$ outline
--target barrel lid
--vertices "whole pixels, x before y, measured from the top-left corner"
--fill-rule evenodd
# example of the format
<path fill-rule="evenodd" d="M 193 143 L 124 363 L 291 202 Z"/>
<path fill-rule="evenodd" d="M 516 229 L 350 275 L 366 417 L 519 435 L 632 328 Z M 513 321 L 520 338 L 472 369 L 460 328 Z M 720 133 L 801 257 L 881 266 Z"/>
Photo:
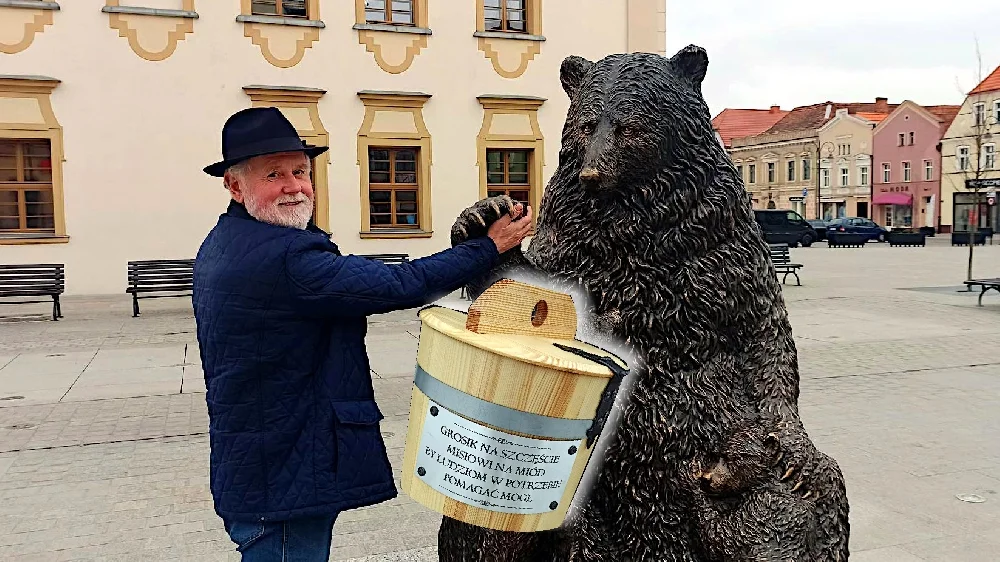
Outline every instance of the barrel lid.
<path fill-rule="evenodd" d="M 504 333 L 500 334 L 488 333 L 482 334 L 467 329 L 468 314 L 460 311 L 435 305 L 423 309 L 418 313 L 423 325 L 439 332 L 448 337 L 487 351 L 519 361 L 547 368 L 576 373 L 582 375 L 606 378 L 611 378 L 613 374 L 608 367 L 559 348 L 553 344 L 559 344 L 579 349 L 599 356 L 610 357 L 624 368 L 628 367 L 621 359 L 606 350 L 574 339 L 554 338 L 537 335 Z"/>

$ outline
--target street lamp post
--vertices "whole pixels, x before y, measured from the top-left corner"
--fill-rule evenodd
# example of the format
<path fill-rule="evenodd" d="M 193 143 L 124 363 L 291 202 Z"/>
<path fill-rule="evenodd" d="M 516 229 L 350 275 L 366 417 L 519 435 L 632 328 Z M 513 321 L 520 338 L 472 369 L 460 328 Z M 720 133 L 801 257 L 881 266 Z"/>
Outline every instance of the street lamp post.
<path fill-rule="evenodd" d="M 835 145 L 831 141 L 826 141 L 821 144 L 817 142 L 811 144 L 816 147 L 816 220 L 822 220 L 821 203 L 822 173 L 821 163 L 822 157 L 822 149 L 827 145 L 831 145 L 831 158 L 832 156 L 832 149 Z"/>

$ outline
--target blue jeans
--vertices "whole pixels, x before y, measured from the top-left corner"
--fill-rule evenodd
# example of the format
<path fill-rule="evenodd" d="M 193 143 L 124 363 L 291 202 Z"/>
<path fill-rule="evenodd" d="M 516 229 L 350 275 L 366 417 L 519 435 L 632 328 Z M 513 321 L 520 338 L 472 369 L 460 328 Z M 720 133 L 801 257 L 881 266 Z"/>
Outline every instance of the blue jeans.
<path fill-rule="evenodd" d="M 225 521 L 225 529 L 241 554 L 243 562 L 327 562 L 330 554 L 333 526 L 336 516 L 324 517 L 296 518 L 288 521 L 268 522 Z"/>

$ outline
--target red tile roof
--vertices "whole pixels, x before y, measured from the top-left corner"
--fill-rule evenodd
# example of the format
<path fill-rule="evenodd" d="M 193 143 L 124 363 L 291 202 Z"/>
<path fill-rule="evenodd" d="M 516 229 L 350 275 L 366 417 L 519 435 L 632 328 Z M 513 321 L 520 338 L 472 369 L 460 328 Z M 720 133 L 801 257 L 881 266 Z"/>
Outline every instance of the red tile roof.
<path fill-rule="evenodd" d="M 835 116 L 838 109 L 848 109 L 848 114 L 878 114 L 886 116 L 898 107 L 898 104 L 889 104 L 882 98 L 874 103 L 849 103 L 827 102 L 794 108 L 791 112 L 762 134 L 768 134 L 798 131 L 814 130 L 823 126 L 827 121 Z M 828 115 L 827 106 L 831 106 Z M 865 118 L 872 120 L 871 116 Z"/>
<path fill-rule="evenodd" d="M 857 116 L 877 124 L 884 120 L 889 115 L 885 114 L 868 112 L 857 112 L 856 114 Z"/>
<path fill-rule="evenodd" d="M 849 103 L 827 102 L 805 106 L 796 107 L 767 130 L 758 134 L 761 136 L 782 133 L 804 133 L 808 136 L 815 135 L 816 131 L 830 120 L 835 117 L 837 109 L 847 109 L 849 114 L 867 113 L 887 116 L 898 107 L 898 104 L 888 104 L 886 98 L 876 98 L 875 103 Z"/>
<path fill-rule="evenodd" d="M 934 106 L 922 106 L 928 111 L 938 118 L 943 130 L 948 128 L 959 112 L 962 106 L 957 105 L 936 105 Z"/>
<path fill-rule="evenodd" d="M 790 112 L 776 106 L 769 109 L 764 110 L 754 109 L 736 109 L 726 108 L 712 120 L 713 127 L 722 138 L 725 147 L 730 148 L 732 138 L 756 135 L 766 130 Z"/>
<path fill-rule="evenodd" d="M 1000 90 L 1000 66 L 998 66 L 992 73 L 971 91 L 970 90 L 969 95 L 991 92 Z"/>

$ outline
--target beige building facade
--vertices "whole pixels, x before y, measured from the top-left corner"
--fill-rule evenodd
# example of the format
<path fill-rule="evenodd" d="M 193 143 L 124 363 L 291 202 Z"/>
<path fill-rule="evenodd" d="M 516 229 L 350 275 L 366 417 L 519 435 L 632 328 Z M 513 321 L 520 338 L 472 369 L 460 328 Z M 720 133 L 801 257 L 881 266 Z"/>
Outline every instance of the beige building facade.
<path fill-rule="evenodd" d="M 559 67 L 565 56 L 578 55 L 594 60 L 615 52 L 665 52 L 665 0 L 393 0 L 61 0 L 0 0 L 0 263 L 65 263 L 67 294 L 123 294 L 128 260 L 191 258 L 227 204 L 228 195 L 218 179 L 202 173 L 203 166 L 220 159 L 221 128 L 228 115 L 250 106 L 278 106 L 308 143 L 331 147 L 314 162 L 317 225 L 329 231 L 344 253 L 404 253 L 420 257 L 448 247 L 450 225 L 461 210 L 486 195 L 504 193 L 537 207 L 544 185 L 558 163 L 559 141 L 568 103 L 559 81 Z"/>
<path fill-rule="evenodd" d="M 768 133 L 749 137 L 733 139 L 729 152 L 756 209 L 776 208 L 796 211 L 804 218 L 816 218 L 816 156 L 817 144 L 816 137 L 809 135 L 810 131 Z"/>
<path fill-rule="evenodd" d="M 836 115 L 817 131 L 820 154 L 819 186 L 821 219 L 826 220 L 848 216 L 870 217 L 871 204 L 873 133 L 876 123 L 850 113 L 847 108 L 836 109 Z"/>
<path fill-rule="evenodd" d="M 1000 225 L 1000 206 L 997 195 L 1000 195 L 1000 187 L 981 188 L 978 193 L 966 189 L 966 180 L 983 179 L 1000 180 L 1000 163 L 997 159 L 997 147 L 1000 142 L 1000 67 L 990 77 L 968 95 L 941 141 L 941 227 L 949 226 L 953 232 L 966 232 L 980 228 L 990 228 L 996 231 Z M 987 196 L 991 193 L 996 194 L 992 199 Z"/>

